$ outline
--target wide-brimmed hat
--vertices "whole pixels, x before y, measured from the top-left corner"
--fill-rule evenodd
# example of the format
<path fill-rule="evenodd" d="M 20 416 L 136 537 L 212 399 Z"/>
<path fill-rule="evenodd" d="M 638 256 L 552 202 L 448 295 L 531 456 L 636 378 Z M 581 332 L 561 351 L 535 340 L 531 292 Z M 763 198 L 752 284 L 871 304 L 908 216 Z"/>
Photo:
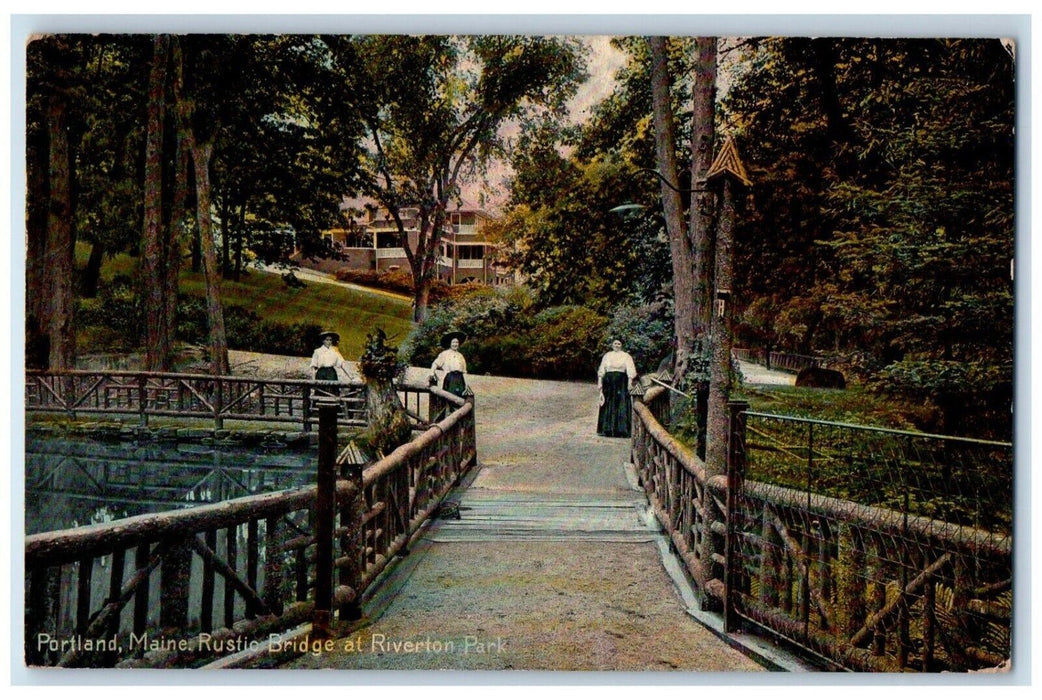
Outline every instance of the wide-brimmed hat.
<path fill-rule="evenodd" d="M 334 331 L 322 331 L 319 335 L 320 340 L 323 340 L 327 337 L 332 337 L 334 343 L 339 343 L 340 337 L 338 333 Z"/>
<path fill-rule="evenodd" d="M 465 341 L 467 336 L 462 331 L 452 331 L 443 335 L 441 339 L 441 345 L 444 349 L 450 347 L 452 340 L 457 339 L 461 344 Z"/>

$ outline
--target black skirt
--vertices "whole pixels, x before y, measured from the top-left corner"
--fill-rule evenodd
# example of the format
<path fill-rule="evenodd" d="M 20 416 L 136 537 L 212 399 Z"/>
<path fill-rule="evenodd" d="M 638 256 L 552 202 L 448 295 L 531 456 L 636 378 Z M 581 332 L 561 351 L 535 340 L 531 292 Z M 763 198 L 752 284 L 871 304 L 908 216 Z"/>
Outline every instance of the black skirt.
<path fill-rule="evenodd" d="M 605 372 L 601 384 L 604 401 L 600 406 L 598 415 L 597 434 L 606 437 L 630 437 L 631 417 L 631 399 L 628 388 L 629 383 L 627 372 Z"/>
<path fill-rule="evenodd" d="M 321 367 L 317 369 L 315 379 L 322 381 L 338 381 L 339 378 L 335 367 Z M 334 387 L 329 389 L 323 389 L 322 391 L 328 393 L 326 395 L 339 396 L 339 388 Z"/>
<path fill-rule="evenodd" d="M 444 378 L 442 388 L 446 391 L 462 398 L 465 392 L 466 386 L 463 373 L 459 371 L 451 371 L 446 374 Z"/>

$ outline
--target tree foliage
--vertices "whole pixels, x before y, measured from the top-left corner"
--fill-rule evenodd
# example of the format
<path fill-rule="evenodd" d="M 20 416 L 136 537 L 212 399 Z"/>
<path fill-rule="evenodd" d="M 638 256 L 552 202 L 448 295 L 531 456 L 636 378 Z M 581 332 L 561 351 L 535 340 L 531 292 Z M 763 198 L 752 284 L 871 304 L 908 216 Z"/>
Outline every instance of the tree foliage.
<path fill-rule="evenodd" d="M 726 108 L 742 129 L 747 165 L 753 174 L 755 210 L 739 231 L 739 269 L 750 322 L 782 347 L 800 352 L 829 351 L 854 358 L 849 368 L 880 379 L 885 387 L 931 398 L 946 407 L 944 424 L 952 430 L 965 427 L 951 392 L 956 385 L 961 395 L 1012 386 L 1013 130 L 1013 59 L 998 40 L 771 39 L 760 42 L 731 90 Z"/>
<path fill-rule="evenodd" d="M 363 191 L 387 210 L 397 226 L 400 244 L 409 262 L 415 284 L 415 320 L 422 321 L 426 317 L 430 285 L 436 274 L 436 263 L 449 203 L 460 199 L 461 185 L 483 173 L 491 158 L 503 152 L 502 128 L 547 112 L 558 115 L 583 74 L 582 47 L 575 39 L 521 36 L 403 36 L 327 37 L 334 59 L 357 58 L 357 70 L 353 76 L 357 98 L 352 102 L 365 124 L 369 150 L 364 162 Z M 415 210 L 416 232 L 411 238 L 406 229 L 407 209 Z"/>

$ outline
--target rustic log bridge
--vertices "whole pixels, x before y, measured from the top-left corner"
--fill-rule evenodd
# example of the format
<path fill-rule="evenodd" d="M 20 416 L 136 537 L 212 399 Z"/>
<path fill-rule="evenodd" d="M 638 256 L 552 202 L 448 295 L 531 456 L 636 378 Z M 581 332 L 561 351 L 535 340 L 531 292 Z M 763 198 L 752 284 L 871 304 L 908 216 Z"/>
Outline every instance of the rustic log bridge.
<path fill-rule="evenodd" d="M 344 409 L 337 423 L 345 426 L 366 424 L 365 398 L 366 386 L 360 379 L 344 383 L 314 380 L 266 379 L 236 376 L 152 372 L 67 370 L 63 371 L 26 371 L 25 407 L 27 412 L 78 414 L 100 414 L 137 417 L 141 425 L 147 425 L 150 417 L 172 417 L 202 419 L 212 422 L 215 430 L 223 429 L 225 420 L 255 421 L 299 424 L 303 432 L 309 432 L 314 421 L 313 403 L 324 398 L 336 398 Z M 415 393 L 415 388 L 402 388 L 406 392 Z"/>
<path fill-rule="evenodd" d="M 248 636 L 314 617 L 317 589 L 325 577 L 314 575 L 319 541 L 314 531 L 319 485 L 249 497 L 172 512 L 136 516 L 111 523 L 29 536 L 25 544 L 27 591 L 27 661 L 43 664 L 43 655 L 28 653 L 35 629 L 64 633 L 57 626 L 60 616 L 55 595 L 47 593 L 64 565 L 78 565 L 76 608 L 82 634 L 110 636 L 118 632 L 119 611 L 135 600 L 133 632 L 140 636 L 149 631 L 148 587 L 158 566 L 164 565 L 160 596 L 166 602 L 168 590 L 187 590 L 185 582 L 168 580 L 176 572 L 191 577 L 191 567 L 166 565 L 174 550 L 194 553 L 201 559 L 202 595 L 199 622 L 212 638 L 233 633 Z M 476 461 L 473 396 L 464 400 L 435 388 L 402 386 L 398 390 L 418 395 L 428 393 L 436 400 L 427 403 L 445 415 L 421 434 L 370 466 L 352 463 L 358 452 L 345 448 L 335 460 L 342 473 L 358 475 L 326 482 L 341 523 L 330 528 L 326 540 L 339 543 L 340 551 L 330 562 L 339 579 L 331 589 L 330 611 L 337 610 L 344 621 L 356 610 L 366 588 L 421 535 L 423 526 L 452 487 Z M 186 636 L 187 651 L 147 651 L 141 660 L 102 659 L 73 649 L 57 661 L 63 665 L 116 663 L 132 667 L 194 663 L 207 654 Z M 96 558 L 112 556 L 109 598 L 91 617 L 89 603 Z M 212 628 L 217 575 L 224 579 L 223 628 Z M 124 563 L 129 549 L 136 549 L 134 572 L 124 581 Z M 286 565 L 295 581 L 287 600 L 282 589 Z M 353 541 L 370 543 L 371 551 L 350 552 Z M 186 634 L 188 630 L 171 628 L 163 634 Z M 245 552 L 238 542 L 245 532 Z"/>
<path fill-rule="evenodd" d="M 939 670 L 959 671 L 998 665 L 1004 658 L 985 636 L 1010 629 L 1009 603 L 1003 597 L 1011 590 L 1012 546 L 1011 536 L 915 514 L 745 479 L 743 471 L 732 474 L 753 451 L 821 468 L 845 463 L 809 437 L 807 445 L 789 444 L 785 430 L 776 438 L 760 428 L 749 428 L 753 441 L 734 425 L 747 417 L 824 424 L 820 421 L 763 415 L 741 411 L 732 414 L 731 439 L 727 456 L 732 483 L 722 476 L 707 477 L 704 465 L 660 424 L 666 391 L 655 386 L 634 397 L 631 459 L 654 512 L 704 599 L 723 605 L 725 629 L 731 629 L 733 619 L 760 627 L 813 652 L 837 668 L 872 671 Z M 887 437 L 962 440 L 869 428 L 864 432 Z M 1012 450 L 1008 443 L 965 441 L 1000 450 Z M 835 423 L 836 428 L 848 430 L 860 427 Z M 898 589 L 895 597 L 887 595 L 887 587 Z"/>

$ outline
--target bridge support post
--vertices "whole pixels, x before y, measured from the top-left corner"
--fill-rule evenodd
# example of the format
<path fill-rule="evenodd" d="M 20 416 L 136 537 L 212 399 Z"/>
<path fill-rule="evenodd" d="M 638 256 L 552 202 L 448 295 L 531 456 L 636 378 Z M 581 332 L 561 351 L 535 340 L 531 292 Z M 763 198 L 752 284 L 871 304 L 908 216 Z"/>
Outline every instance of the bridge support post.
<path fill-rule="evenodd" d="M 313 635 L 319 638 L 332 637 L 333 569 L 333 548 L 335 519 L 336 481 L 337 421 L 338 405 L 336 401 L 318 401 L 319 429 L 316 506 L 316 571 L 315 600 L 313 616 Z"/>
<path fill-rule="evenodd" d="M 362 616 L 360 601 L 362 590 L 361 581 L 364 570 L 365 544 L 363 525 L 365 510 L 365 497 L 363 483 L 363 472 L 366 460 L 356 449 L 341 465 L 341 477 L 350 481 L 354 487 L 352 493 L 340 507 L 340 528 L 345 534 L 341 537 L 340 544 L 341 549 L 338 570 L 340 589 L 351 589 L 352 596 L 338 607 L 338 617 L 341 622 L 359 620 Z"/>
<path fill-rule="evenodd" d="M 750 405 L 743 401 L 728 401 L 729 428 L 727 443 L 727 484 L 725 520 L 726 524 L 724 579 L 724 631 L 728 633 L 737 631 L 739 624 L 735 603 L 735 596 L 742 592 L 744 574 L 740 559 L 738 537 L 738 523 L 740 512 L 739 496 L 744 484 L 745 468 L 746 412 Z"/>

